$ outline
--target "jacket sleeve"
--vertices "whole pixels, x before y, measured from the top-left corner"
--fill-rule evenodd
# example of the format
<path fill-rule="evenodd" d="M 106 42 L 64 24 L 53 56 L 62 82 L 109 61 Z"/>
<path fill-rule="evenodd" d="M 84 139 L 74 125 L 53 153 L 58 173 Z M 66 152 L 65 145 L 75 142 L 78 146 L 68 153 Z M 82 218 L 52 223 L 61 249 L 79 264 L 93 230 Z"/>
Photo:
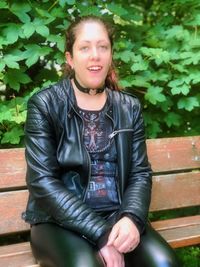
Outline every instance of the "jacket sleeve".
<path fill-rule="evenodd" d="M 146 145 L 145 136 L 144 123 L 140 104 L 137 98 L 135 101 L 134 114 L 132 143 L 131 152 L 131 161 L 129 175 L 126 186 L 122 201 L 120 212 L 121 216 L 126 213 L 131 215 L 137 219 L 139 223 L 141 228 L 141 233 L 143 227 L 147 221 L 150 202 L 151 198 L 152 178 L 152 172 L 151 167 L 148 161 Z"/>
<path fill-rule="evenodd" d="M 55 136 L 55 130 L 51 122 L 51 118 L 45 100 L 36 94 L 29 100 L 26 124 L 25 128 L 26 144 L 27 177 L 27 184 L 30 194 L 35 200 L 38 206 L 57 222 L 60 225 L 76 232 L 88 239 L 91 242 L 98 245 L 98 241 L 109 231 L 109 227 L 104 219 L 99 216 L 91 209 L 79 198 L 66 189 L 60 178 L 60 167 L 57 161 L 56 153 L 57 147 Z"/>

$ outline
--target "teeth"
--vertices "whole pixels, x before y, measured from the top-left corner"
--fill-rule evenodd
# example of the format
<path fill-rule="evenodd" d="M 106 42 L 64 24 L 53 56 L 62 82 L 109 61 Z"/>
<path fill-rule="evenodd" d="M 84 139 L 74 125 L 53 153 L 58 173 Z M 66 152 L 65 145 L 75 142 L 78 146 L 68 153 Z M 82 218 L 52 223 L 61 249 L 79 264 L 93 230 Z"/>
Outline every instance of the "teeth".
<path fill-rule="evenodd" d="M 95 67 L 89 67 L 89 70 L 95 70 L 93 71 L 99 70 L 102 68 L 98 66 L 93 66 Z"/>

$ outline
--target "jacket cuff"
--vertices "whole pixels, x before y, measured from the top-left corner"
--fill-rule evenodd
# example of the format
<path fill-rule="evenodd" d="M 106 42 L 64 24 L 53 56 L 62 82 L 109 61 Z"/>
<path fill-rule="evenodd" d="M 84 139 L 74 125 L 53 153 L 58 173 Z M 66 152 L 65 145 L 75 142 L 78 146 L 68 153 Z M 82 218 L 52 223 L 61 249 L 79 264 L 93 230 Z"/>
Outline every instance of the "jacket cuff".
<path fill-rule="evenodd" d="M 99 238 L 97 242 L 97 246 L 99 249 L 99 250 L 106 245 L 106 244 L 108 240 L 109 235 L 111 231 L 112 230 L 109 230 Z"/>

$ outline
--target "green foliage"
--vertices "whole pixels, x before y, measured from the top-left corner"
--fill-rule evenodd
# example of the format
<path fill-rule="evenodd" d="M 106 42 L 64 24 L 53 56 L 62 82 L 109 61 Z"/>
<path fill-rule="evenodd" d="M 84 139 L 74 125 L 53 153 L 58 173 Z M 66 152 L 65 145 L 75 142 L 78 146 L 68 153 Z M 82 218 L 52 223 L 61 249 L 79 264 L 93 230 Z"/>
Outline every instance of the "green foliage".
<path fill-rule="evenodd" d="M 144 107 L 144 114 L 148 137 L 191 135 L 199 134 L 199 116 L 200 94 L 198 90 L 200 82 L 199 68 L 200 56 L 200 36 L 199 32 L 200 20 L 200 5 L 198 0 L 192 0 L 162 1 L 158 0 L 132 1 L 114 1 L 86 0 L 82 1 L 72 0 L 40 0 L 33 1 L 1 0 L 0 5 L 0 109 L 0 145 L 23 145 L 23 129 L 26 116 L 26 104 L 28 99 L 33 92 L 58 80 L 61 75 L 61 65 L 65 62 L 64 55 L 65 44 L 64 31 L 75 16 L 92 14 L 104 17 L 114 23 L 116 29 L 114 51 L 115 64 L 119 73 L 120 84 L 128 90 L 139 97 Z"/>
<path fill-rule="evenodd" d="M 200 248 L 198 247 L 187 247 L 189 248 L 184 248 L 178 249 L 177 248 L 176 253 L 178 256 L 182 267 L 200 267 Z"/>

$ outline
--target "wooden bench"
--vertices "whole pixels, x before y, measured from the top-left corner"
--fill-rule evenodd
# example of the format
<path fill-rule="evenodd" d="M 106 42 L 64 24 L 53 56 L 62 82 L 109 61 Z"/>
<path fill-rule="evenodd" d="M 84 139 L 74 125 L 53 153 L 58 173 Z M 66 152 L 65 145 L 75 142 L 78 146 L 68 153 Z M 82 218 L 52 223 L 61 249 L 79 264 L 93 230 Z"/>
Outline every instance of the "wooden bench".
<path fill-rule="evenodd" d="M 200 136 L 192 137 L 168 138 L 147 140 L 149 158 L 154 172 L 152 199 L 150 211 L 152 212 L 170 210 L 187 207 L 200 206 Z M 21 214 L 25 208 L 28 194 L 25 183 L 25 171 L 26 167 L 24 157 L 24 149 L 1 149 L 0 154 L 0 238 L 4 238 L 12 234 L 24 233 L 29 231 L 29 227 L 21 218 Z M 156 221 L 152 224 L 170 244 L 174 248 L 199 244 L 200 242 L 200 215 L 196 215 Z M 34 260 L 31 251 L 29 242 L 5 245 L 0 247 L 0 266 L 11 267 L 34 267 L 38 266 Z"/>

